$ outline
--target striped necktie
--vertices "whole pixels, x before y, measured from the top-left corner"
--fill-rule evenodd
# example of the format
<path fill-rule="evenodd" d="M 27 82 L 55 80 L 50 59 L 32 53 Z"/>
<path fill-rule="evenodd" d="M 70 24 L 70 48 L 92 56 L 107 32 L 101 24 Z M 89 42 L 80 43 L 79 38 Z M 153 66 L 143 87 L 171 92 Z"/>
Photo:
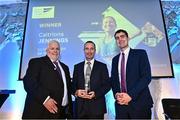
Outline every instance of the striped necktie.
<path fill-rule="evenodd" d="M 91 63 L 89 62 L 87 62 L 86 72 L 85 77 L 85 90 L 90 91 L 90 81 L 91 69 L 91 65 L 90 67 Z"/>

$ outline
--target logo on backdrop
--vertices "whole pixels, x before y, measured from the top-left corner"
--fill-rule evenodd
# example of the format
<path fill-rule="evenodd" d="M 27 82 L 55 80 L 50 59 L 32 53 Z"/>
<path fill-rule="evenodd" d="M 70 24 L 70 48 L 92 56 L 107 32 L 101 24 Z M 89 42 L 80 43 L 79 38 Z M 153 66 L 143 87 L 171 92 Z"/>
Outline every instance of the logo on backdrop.
<path fill-rule="evenodd" d="M 55 6 L 43 6 L 39 7 L 33 7 L 32 12 L 32 19 L 48 18 L 54 18 L 54 16 Z"/>

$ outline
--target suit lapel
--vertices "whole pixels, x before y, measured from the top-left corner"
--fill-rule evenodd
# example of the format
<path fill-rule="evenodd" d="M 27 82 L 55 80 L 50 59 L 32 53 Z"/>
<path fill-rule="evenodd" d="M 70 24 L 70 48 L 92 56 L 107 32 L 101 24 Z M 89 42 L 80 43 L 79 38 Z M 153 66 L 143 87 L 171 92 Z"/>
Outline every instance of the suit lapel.
<path fill-rule="evenodd" d="M 45 56 L 44 59 L 46 63 L 50 70 L 54 71 L 57 77 L 59 78 L 59 74 L 57 70 L 56 69 L 56 68 L 48 56 Z"/>
<path fill-rule="evenodd" d="M 132 68 L 133 64 L 133 51 L 134 50 L 130 49 L 128 58 L 126 68 L 126 80 L 128 80 L 128 75 L 129 77 L 128 73 L 129 73 L 131 69 L 134 69 Z"/>
<path fill-rule="evenodd" d="M 63 64 L 59 61 L 60 64 L 65 73 L 65 75 L 67 71 Z"/>
<path fill-rule="evenodd" d="M 46 63 L 49 67 L 49 68 L 54 70 L 55 68 L 55 67 L 47 55 L 46 57 L 45 55 L 44 59 Z"/>
<path fill-rule="evenodd" d="M 79 80 L 83 80 L 79 82 L 83 84 L 82 85 L 84 88 L 85 81 L 84 68 L 85 61 L 84 61 L 80 64 L 79 69 L 80 69 L 79 72 L 81 73 L 79 73 L 81 77 Z"/>
<path fill-rule="evenodd" d="M 120 54 L 118 56 L 117 54 L 115 61 L 114 62 L 114 66 L 113 64 L 114 68 L 115 72 L 114 70 L 115 74 L 116 77 L 115 78 L 115 83 L 119 86 L 117 88 L 118 90 L 116 91 L 120 91 L 120 83 L 119 76 L 118 67 L 120 66 L 118 66 Z M 112 77 L 112 76 L 111 75 L 111 77 Z"/>
<path fill-rule="evenodd" d="M 97 75 L 95 75 L 99 69 L 98 68 L 98 63 L 95 59 L 94 64 L 91 72 L 90 81 L 90 86 L 93 82 L 94 78 L 93 77 Z"/>
<path fill-rule="evenodd" d="M 119 54 L 115 60 L 115 71 L 116 69 L 115 73 L 118 75 L 116 76 L 120 75 L 118 73 L 118 67 L 120 66 L 118 66 L 120 54 Z M 119 78 L 119 77 L 118 76 L 118 78 Z"/>

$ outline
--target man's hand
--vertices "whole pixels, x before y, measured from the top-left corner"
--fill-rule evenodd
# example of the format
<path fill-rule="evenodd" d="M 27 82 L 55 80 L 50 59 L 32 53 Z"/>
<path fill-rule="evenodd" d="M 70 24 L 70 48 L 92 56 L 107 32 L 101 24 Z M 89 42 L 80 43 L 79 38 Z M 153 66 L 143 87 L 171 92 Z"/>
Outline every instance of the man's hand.
<path fill-rule="evenodd" d="M 89 92 L 87 94 L 87 99 L 93 99 L 95 96 L 95 92 L 93 91 Z"/>
<path fill-rule="evenodd" d="M 50 98 L 43 104 L 45 106 L 48 111 L 54 114 L 57 113 L 58 109 L 57 107 L 57 103 L 54 99 Z"/>
<path fill-rule="evenodd" d="M 116 100 L 118 104 L 123 105 L 122 100 L 123 99 L 121 93 L 116 93 L 115 96 Z"/>
<path fill-rule="evenodd" d="M 80 90 L 76 90 L 75 95 L 75 96 L 83 98 L 85 97 L 87 93 L 86 94 L 86 90 L 78 89 Z"/>
<path fill-rule="evenodd" d="M 80 89 L 76 91 L 75 94 L 77 96 L 81 98 L 90 99 L 94 98 L 95 96 L 95 92 L 94 91 L 88 92 L 85 90 Z"/>
<path fill-rule="evenodd" d="M 128 105 L 129 103 L 132 99 L 127 93 L 116 93 L 115 98 L 116 96 L 117 103 L 121 105 Z"/>

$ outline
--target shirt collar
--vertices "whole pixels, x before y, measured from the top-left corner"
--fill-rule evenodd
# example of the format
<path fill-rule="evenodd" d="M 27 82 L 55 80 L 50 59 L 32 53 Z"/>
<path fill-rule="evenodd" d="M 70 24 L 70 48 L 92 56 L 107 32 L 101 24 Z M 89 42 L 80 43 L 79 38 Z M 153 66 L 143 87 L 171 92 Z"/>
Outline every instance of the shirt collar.
<path fill-rule="evenodd" d="M 50 59 L 52 63 L 57 62 L 58 62 L 59 65 L 59 60 L 53 61 L 55 60 Z"/>
<path fill-rule="evenodd" d="M 85 64 L 88 62 L 90 62 L 92 66 L 94 63 L 95 59 L 93 57 L 93 59 L 89 61 L 85 60 Z"/>
<path fill-rule="evenodd" d="M 130 51 L 130 47 L 129 47 L 123 51 L 123 52 L 126 56 L 129 52 Z M 122 52 L 121 50 L 120 53 L 122 53 Z"/>

